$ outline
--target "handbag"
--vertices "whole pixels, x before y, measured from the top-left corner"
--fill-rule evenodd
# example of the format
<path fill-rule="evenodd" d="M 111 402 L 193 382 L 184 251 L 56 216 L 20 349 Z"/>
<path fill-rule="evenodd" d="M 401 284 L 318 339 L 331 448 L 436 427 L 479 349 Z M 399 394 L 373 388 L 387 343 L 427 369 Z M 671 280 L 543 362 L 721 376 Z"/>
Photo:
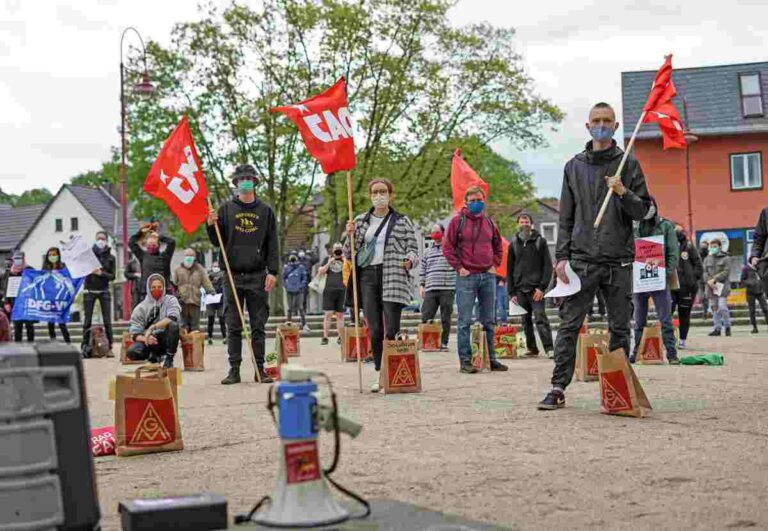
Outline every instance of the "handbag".
<path fill-rule="evenodd" d="M 371 240 L 363 245 L 358 251 L 356 255 L 356 263 L 359 268 L 364 268 L 370 265 L 374 257 L 378 237 L 383 229 L 387 224 L 393 211 L 390 210 L 386 217 L 382 221 Z M 370 220 L 370 213 L 368 218 Z"/>

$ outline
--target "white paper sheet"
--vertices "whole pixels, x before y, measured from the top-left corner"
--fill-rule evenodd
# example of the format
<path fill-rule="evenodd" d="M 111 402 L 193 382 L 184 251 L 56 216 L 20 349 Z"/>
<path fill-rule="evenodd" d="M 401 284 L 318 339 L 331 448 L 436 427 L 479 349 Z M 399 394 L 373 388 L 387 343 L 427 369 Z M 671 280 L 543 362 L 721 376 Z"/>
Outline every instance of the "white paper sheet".
<path fill-rule="evenodd" d="M 716 296 L 720 297 L 724 289 L 724 283 L 720 283 L 716 282 L 714 286 L 713 291 Z"/>
<path fill-rule="evenodd" d="M 9 298 L 13 298 L 17 297 L 21 282 L 23 276 L 9 276 L 7 284 L 6 289 L 5 297 Z"/>
<path fill-rule="evenodd" d="M 62 259 L 73 279 L 81 278 L 90 274 L 95 270 L 101 268 L 101 264 L 88 243 L 79 235 L 70 238 L 72 239 L 61 246 Z"/>
<path fill-rule="evenodd" d="M 206 305 L 213 304 L 217 304 L 221 303 L 222 296 L 221 292 L 217 294 L 209 294 L 205 295 L 204 300 L 204 301 Z"/>
<path fill-rule="evenodd" d="M 526 309 L 510 300 L 508 312 L 509 316 L 518 316 L 525 315 L 529 313 Z"/>
<path fill-rule="evenodd" d="M 581 290 L 581 282 L 579 277 L 573 270 L 569 262 L 566 265 L 566 273 L 569 283 L 565 284 L 558 279 L 555 288 L 546 293 L 545 298 L 561 298 L 573 295 Z"/>

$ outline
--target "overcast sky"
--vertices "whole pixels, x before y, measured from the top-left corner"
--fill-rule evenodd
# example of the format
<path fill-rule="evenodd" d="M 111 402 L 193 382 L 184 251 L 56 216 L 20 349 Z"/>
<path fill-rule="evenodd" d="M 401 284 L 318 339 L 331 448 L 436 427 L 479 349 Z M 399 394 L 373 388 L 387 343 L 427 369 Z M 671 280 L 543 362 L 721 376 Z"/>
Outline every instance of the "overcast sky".
<path fill-rule="evenodd" d="M 726 3 L 695 0 L 645 0 L 625 1 L 549 0 L 524 7 L 508 0 L 461 0 L 450 15 L 455 25 L 484 21 L 516 28 L 518 49 L 539 93 L 555 102 L 567 115 L 558 132 L 548 134 L 550 147 L 518 152 L 503 143 L 495 146 L 501 153 L 520 162 L 533 176 L 540 195 L 559 195 L 563 163 L 582 147 L 587 138 L 583 125 L 591 103 L 604 99 L 621 108 L 621 71 L 657 69 L 666 53 L 674 53 L 674 67 L 679 68 L 766 60 L 765 0 L 739 0 Z M 196 18 L 195 2 L 191 0 L 83 0 L 62 2 L 21 0 L 1 0 L 0 9 L 0 186 L 5 192 L 18 193 L 32 187 L 45 186 L 54 192 L 73 175 L 99 167 L 109 156 L 110 147 L 119 144 L 119 37 L 124 26 L 135 25 L 145 38 L 167 43 L 174 22 Z"/>

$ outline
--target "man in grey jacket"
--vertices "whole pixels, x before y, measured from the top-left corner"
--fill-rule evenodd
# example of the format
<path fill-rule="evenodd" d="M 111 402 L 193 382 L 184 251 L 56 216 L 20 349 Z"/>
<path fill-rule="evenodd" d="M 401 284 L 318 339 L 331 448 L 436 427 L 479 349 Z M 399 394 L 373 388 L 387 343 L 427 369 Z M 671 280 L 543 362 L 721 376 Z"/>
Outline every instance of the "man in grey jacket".
<path fill-rule="evenodd" d="M 608 309 L 611 350 L 622 348 L 626 354 L 630 352 L 630 328 L 634 250 L 633 220 L 640 221 L 649 213 L 650 201 L 643 173 L 637 160 L 630 155 L 620 175 L 615 175 L 624 153 L 612 138 L 619 125 L 611 105 L 600 102 L 591 109 L 586 127 L 593 140 L 587 143 L 585 150 L 570 160 L 565 166 L 561 197 L 555 271 L 560 282 L 568 283 L 565 266 L 569 263 L 579 277 L 582 286 L 579 292 L 565 299 L 561 308 L 562 323 L 558 331 L 554 354 L 555 364 L 552 379 L 552 389 L 539 405 L 539 409 L 550 410 L 565 407 L 564 390 L 572 379 L 575 367 L 576 338 L 598 290 L 604 295 Z M 613 193 L 600 225 L 594 229 L 594 222 L 609 188 Z"/>
<path fill-rule="evenodd" d="M 132 311 L 129 331 L 134 342 L 127 352 L 127 357 L 132 360 L 147 360 L 153 363 L 162 361 L 165 368 L 173 367 L 173 359 L 179 344 L 179 321 L 181 310 L 177 297 L 166 294 L 166 283 L 163 275 L 156 273 L 149 276 L 147 280 L 147 294 L 144 300 Z"/>

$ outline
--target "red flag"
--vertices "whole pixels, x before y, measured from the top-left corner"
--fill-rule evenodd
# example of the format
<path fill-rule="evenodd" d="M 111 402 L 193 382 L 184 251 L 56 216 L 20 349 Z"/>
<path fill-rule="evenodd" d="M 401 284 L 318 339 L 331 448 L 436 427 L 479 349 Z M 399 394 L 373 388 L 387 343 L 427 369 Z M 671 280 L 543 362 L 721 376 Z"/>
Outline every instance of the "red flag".
<path fill-rule="evenodd" d="M 658 122 L 663 140 L 663 149 L 684 147 L 686 143 L 683 126 L 678 112 L 671 101 L 677 95 L 672 79 L 672 55 L 667 55 L 664 63 L 657 73 L 651 91 L 643 108 L 645 115 L 642 122 L 647 123 Z"/>
<path fill-rule="evenodd" d="M 272 108 L 271 112 L 281 112 L 297 125 L 307 149 L 311 156 L 318 160 L 324 173 L 329 174 L 337 171 L 353 169 L 356 165 L 353 134 L 353 126 L 347 100 L 345 80 L 343 76 L 333 86 L 323 93 L 294 105 Z"/>
<path fill-rule="evenodd" d="M 184 230 L 189 233 L 194 232 L 207 217 L 209 209 L 207 202 L 208 192 L 199 157 L 196 150 L 186 115 L 181 120 L 164 144 L 144 183 L 143 190 L 149 194 L 165 202 L 169 208 L 179 219 Z"/>
<path fill-rule="evenodd" d="M 489 188 L 486 182 L 482 180 L 472 168 L 462 159 L 460 149 L 456 149 L 453 157 L 451 171 L 451 185 L 453 198 L 454 210 L 457 211 L 461 209 L 465 203 L 464 197 L 466 190 L 472 186 L 480 186 L 484 191 L 487 200 L 489 193 Z"/>
<path fill-rule="evenodd" d="M 506 238 L 502 237 L 503 252 L 501 265 L 496 269 L 496 275 L 502 277 L 506 279 L 507 275 L 507 263 L 509 251 L 509 242 Z"/>

